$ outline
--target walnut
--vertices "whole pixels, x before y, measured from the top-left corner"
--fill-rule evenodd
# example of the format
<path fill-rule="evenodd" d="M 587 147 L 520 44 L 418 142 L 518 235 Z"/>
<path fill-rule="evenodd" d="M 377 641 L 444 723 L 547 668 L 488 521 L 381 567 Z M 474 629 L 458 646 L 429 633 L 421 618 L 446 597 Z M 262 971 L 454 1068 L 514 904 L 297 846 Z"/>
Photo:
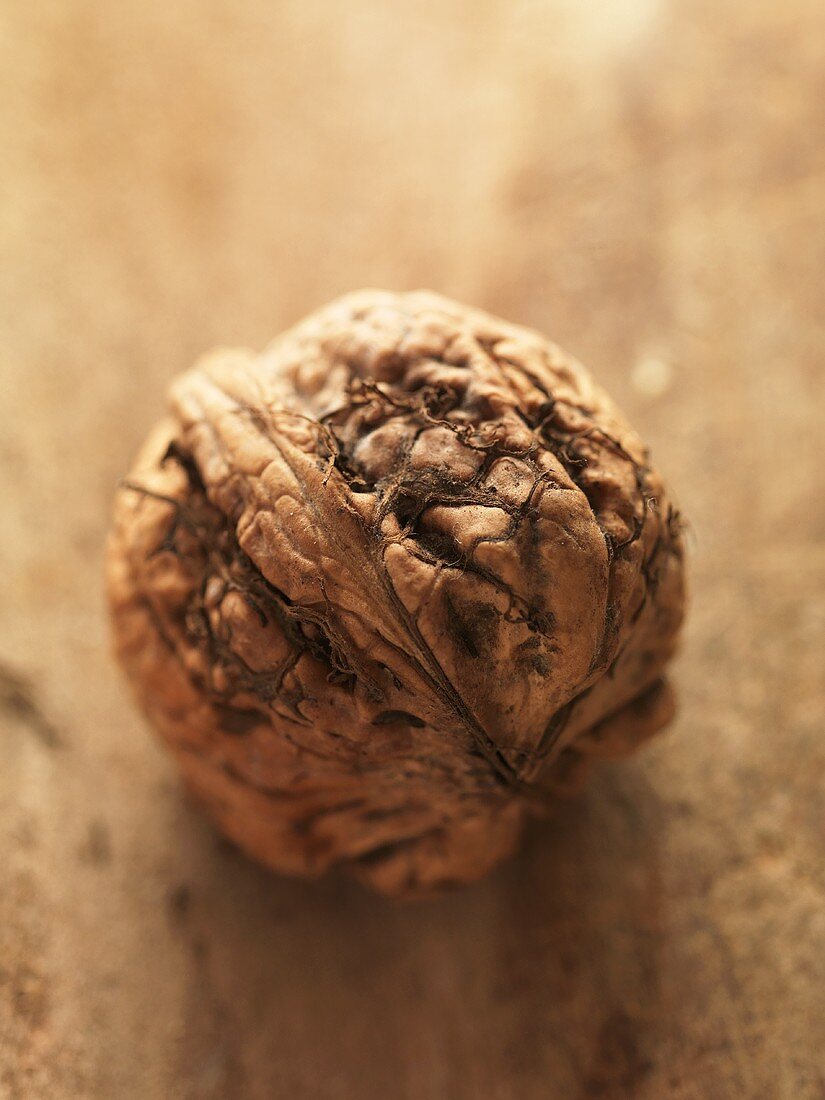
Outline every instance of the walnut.
<path fill-rule="evenodd" d="M 662 672 L 674 649 L 683 609 L 683 555 L 679 519 L 637 436 L 583 368 L 544 337 L 433 294 L 363 291 L 333 302 L 276 340 L 266 352 L 217 351 L 171 385 L 170 416 L 152 433 L 117 496 L 106 570 L 117 652 L 148 717 L 174 753 L 186 783 L 225 833 L 253 857 L 283 872 L 312 876 L 342 864 L 385 893 L 406 894 L 476 879 L 515 847 L 523 820 L 573 781 L 590 757 L 626 753 L 668 720 L 672 706 Z"/>

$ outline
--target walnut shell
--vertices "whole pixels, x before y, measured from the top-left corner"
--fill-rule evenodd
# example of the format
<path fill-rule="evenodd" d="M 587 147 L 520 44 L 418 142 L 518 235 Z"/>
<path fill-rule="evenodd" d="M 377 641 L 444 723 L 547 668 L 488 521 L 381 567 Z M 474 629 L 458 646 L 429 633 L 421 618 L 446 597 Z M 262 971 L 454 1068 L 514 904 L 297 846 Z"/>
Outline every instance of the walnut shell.
<path fill-rule="evenodd" d="M 400 294 L 364 290 L 333 302 L 276 340 L 266 352 L 217 351 L 171 385 L 170 416 L 152 433 L 117 497 L 106 571 L 117 653 L 147 715 L 176 756 L 183 778 L 224 832 L 252 856 L 281 871 L 311 876 L 342 864 L 387 893 L 412 893 L 478 877 L 514 848 L 526 813 L 545 804 L 554 787 L 571 783 L 589 757 L 625 753 L 669 719 L 671 699 L 661 673 L 673 650 L 683 611 L 683 555 L 679 521 L 637 435 L 581 366 L 540 335 L 427 292 Z"/>

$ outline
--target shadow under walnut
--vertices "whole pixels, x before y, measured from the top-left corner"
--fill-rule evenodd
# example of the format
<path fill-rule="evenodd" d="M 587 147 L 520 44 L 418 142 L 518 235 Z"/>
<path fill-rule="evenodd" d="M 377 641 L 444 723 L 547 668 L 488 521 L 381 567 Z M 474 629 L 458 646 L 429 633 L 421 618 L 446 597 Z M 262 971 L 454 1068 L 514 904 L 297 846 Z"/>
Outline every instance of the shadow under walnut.
<path fill-rule="evenodd" d="M 662 672 L 674 649 L 684 604 L 681 526 L 642 444 L 583 368 L 539 335 L 432 294 L 363 291 L 335 301 L 282 336 L 264 353 L 218 351 L 173 383 L 169 417 L 151 435 L 117 496 L 106 570 L 117 652 L 146 714 L 175 754 L 185 781 L 223 831 L 252 856 L 281 871 L 312 876 L 341 863 L 382 891 L 404 895 L 477 878 L 514 849 L 526 814 L 544 810 L 555 789 L 575 784 L 589 758 L 627 753 L 669 719 L 673 703 Z"/>

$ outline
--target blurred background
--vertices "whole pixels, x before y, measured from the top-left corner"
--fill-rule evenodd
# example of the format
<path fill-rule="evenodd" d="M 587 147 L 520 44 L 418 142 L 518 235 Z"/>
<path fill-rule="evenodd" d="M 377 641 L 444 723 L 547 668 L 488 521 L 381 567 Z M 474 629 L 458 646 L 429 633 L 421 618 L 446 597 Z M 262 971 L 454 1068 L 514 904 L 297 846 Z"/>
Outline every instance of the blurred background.
<path fill-rule="evenodd" d="M 821 1100 L 825 1093 L 825 840 L 823 703 L 825 699 L 825 368 L 825 13 L 819 0 L 412 0 L 408 3 L 314 0 L 5 0 L 0 16 L 0 493 L 0 1097 L 28 1098 L 572 1098 Z M 637 760 L 599 768 L 586 794 L 532 834 L 522 855 L 464 893 L 404 908 L 371 897 L 349 882 L 295 883 L 266 875 L 221 843 L 181 795 L 170 763 L 144 730 L 110 661 L 101 586 L 102 547 L 114 485 L 163 406 L 168 380 L 212 344 L 259 346 L 335 294 L 358 287 L 431 288 L 543 330 L 590 366 L 649 442 L 692 526 L 693 609 L 678 667 L 679 721 Z"/>

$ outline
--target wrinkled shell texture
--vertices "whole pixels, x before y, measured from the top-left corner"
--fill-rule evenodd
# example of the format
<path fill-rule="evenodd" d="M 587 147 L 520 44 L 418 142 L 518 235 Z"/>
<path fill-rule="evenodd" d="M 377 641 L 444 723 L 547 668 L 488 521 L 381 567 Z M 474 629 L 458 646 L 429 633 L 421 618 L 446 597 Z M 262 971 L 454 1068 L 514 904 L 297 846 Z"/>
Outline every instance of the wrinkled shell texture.
<path fill-rule="evenodd" d="M 681 525 L 643 446 L 609 399 L 581 366 L 541 336 L 428 292 L 401 294 L 367 291 L 346 296 L 309 317 L 263 352 L 219 351 L 173 382 L 169 416 L 151 435 L 117 495 L 108 558 L 108 588 L 118 655 L 152 724 L 174 753 L 186 783 L 225 833 L 252 856 L 283 872 L 314 875 L 341 864 L 386 893 L 411 894 L 477 878 L 515 847 L 524 818 L 577 779 L 588 759 L 628 752 L 667 721 L 672 708 L 663 670 L 674 649 L 684 603 Z"/>

